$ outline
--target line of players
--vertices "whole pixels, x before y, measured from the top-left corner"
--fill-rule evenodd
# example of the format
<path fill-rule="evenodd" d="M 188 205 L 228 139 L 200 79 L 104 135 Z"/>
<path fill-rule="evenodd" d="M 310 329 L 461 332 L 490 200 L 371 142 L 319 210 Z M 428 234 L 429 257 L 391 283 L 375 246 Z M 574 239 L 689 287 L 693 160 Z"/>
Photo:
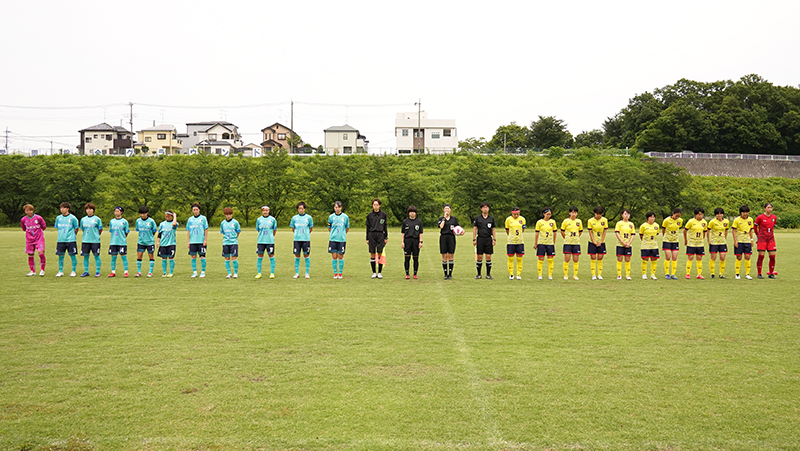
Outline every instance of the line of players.
<path fill-rule="evenodd" d="M 724 278 L 728 231 L 732 228 L 736 261 L 736 278 L 740 279 L 742 259 L 745 266 L 744 277 L 749 279 L 753 232 L 758 234 L 758 277 L 762 278 L 762 265 L 765 251 L 770 256 L 768 277 L 776 278 L 774 229 L 777 219 L 768 203 L 763 214 L 752 220 L 747 206 L 740 207 L 740 215 L 730 224 L 721 208 L 716 208 L 714 220 L 705 221 L 703 208 L 695 208 L 695 216 L 684 225 L 679 207 L 658 226 L 654 211 L 646 214 L 647 220 L 637 230 L 641 240 L 642 278 L 647 279 L 649 262 L 651 279 L 655 279 L 659 252 L 656 236 L 661 232 L 666 279 L 676 279 L 680 234 L 682 229 L 687 253 L 686 279 L 691 278 L 692 263 L 697 264 L 697 278 L 704 280 L 702 259 L 705 254 L 705 242 L 708 238 L 711 258 L 711 278 L 716 277 L 716 259 L 720 260 L 720 278 Z M 102 221 L 94 214 L 96 205 L 89 203 L 84 207 L 86 214 L 80 221 L 70 213 L 71 205 L 65 201 L 54 225 L 58 232 L 56 250 L 59 260 L 58 278 L 63 276 L 65 253 L 72 259 L 72 277 L 77 275 L 77 231 L 82 231 L 83 278 L 89 276 L 89 256 L 95 255 L 95 278 L 100 276 L 100 236 L 103 231 Z M 570 207 L 569 216 L 557 227 L 550 208 L 543 209 L 543 218 L 536 223 L 534 245 L 537 251 L 539 279 L 543 279 L 544 260 L 548 260 L 548 280 L 553 277 L 556 236 L 560 233 L 564 241 L 564 279 L 568 279 L 570 260 L 573 264 L 573 278 L 577 280 L 583 223 L 578 217 L 578 207 Z M 136 220 L 137 242 L 137 278 L 142 275 L 143 253 L 149 256 L 148 278 L 153 274 L 155 248 L 162 259 L 162 277 L 173 277 L 175 264 L 177 217 L 173 211 L 165 211 L 165 220 L 157 225 L 149 215 L 149 209 L 145 206 L 139 208 L 140 218 Z M 381 279 L 385 257 L 383 253 L 388 240 L 387 217 L 378 198 L 372 201 L 373 210 L 366 217 L 366 235 L 373 278 Z M 487 280 L 491 278 L 493 248 L 496 244 L 495 221 L 489 213 L 490 205 L 483 201 L 480 213 L 473 221 L 473 242 L 476 257 L 477 279 L 482 278 L 482 267 L 485 258 Z M 200 205 L 195 202 L 192 206 L 192 216 L 186 221 L 187 243 L 192 266 L 192 277 L 205 277 L 209 225 L 206 217 L 200 214 Z M 347 235 L 350 225 L 349 217 L 342 211 L 342 203 L 337 201 L 327 223 L 334 279 L 342 279 Z M 419 252 L 423 245 L 423 228 L 415 207 L 411 206 L 401 226 L 401 247 L 404 251 L 406 279 L 411 279 L 410 269 L 413 258 L 413 278 L 418 279 Z M 505 222 L 509 279 L 521 279 L 526 221 L 515 206 Z M 589 235 L 588 250 L 593 280 L 602 280 L 603 260 L 606 253 L 606 234 L 609 224 L 602 207 L 597 206 L 587 224 Z M 45 223 L 31 205 L 25 205 L 21 226 L 26 233 L 26 252 L 29 258 L 30 276 L 36 275 L 34 253 L 39 252 L 41 277 L 45 268 L 44 237 Z M 305 278 L 310 278 L 310 235 L 314 226 L 312 217 L 305 213 L 306 204 L 300 201 L 296 206 L 298 212 L 289 222 L 294 234 L 295 278 L 300 278 L 300 253 L 305 258 Z M 452 278 L 456 237 L 465 233 L 446 204 L 437 223 L 440 230 L 439 244 L 445 280 Z M 115 277 L 117 256 L 122 258 L 124 277 L 128 277 L 127 238 L 130 231 L 122 206 L 114 207 L 114 218 L 109 222 L 111 267 L 108 277 Z M 265 205 L 256 223 L 258 233 L 256 278 L 261 279 L 264 253 L 270 258 L 270 279 L 275 277 L 274 239 L 278 224 Z M 238 278 L 238 237 L 242 230 L 229 206 L 222 211 L 226 218 L 220 225 L 227 278 Z M 630 280 L 630 262 L 633 238 L 638 234 L 627 209 L 613 231 L 616 237 L 617 277 L 621 281 L 624 261 L 626 279 Z M 201 268 L 198 276 L 197 260 L 199 256 Z"/>

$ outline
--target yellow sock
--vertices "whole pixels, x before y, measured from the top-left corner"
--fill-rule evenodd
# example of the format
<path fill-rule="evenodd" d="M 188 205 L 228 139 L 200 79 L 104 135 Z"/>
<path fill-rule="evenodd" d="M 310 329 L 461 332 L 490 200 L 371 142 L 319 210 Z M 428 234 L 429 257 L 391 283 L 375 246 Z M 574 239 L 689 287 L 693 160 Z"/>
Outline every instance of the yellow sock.
<path fill-rule="evenodd" d="M 716 273 L 716 260 L 711 260 L 710 263 L 710 271 L 711 275 L 715 275 Z"/>
<path fill-rule="evenodd" d="M 597 276 L 602 276 L 603 265 L 603 261 L 604 260 L 600 259 L 598 260 L 597 261 Z"/>
<path fill-rule="evenodd" d="M 568 277 L 569 267 L 569 262 L 564 262 L 563 267 L 564 277 L 566 278 Z"/>
<path fill-rule="evenodd" d="M 590 268 L 592 276 L 596 276 L 596 272 L 597 260 L 593 259 L 590 259 Z"/>
<path fill-rule="evenodd" d="M 630 261 L 626 261 L 625 264 L 626 276 L 629 277 L 631 273 L 631 263 Z"/>
<path fill-rule="evenodd" d="M 574 277 L 578 277 L 579 267 L 579 263 L 578 261 L 574 261 L 573 264 L 573 275 Z"/>
<path fill-rule="evenodd" d="M 665 276 L 668 275 L 670 275 L 670 271 L 671 261 L 669 260 L 665 260 L 664 262 L 664 266 Z"/>
<path fill-rule="evenodd" d="M 622 273 L 622 263 L 621 261 L 617 261 L 616 267 L 617 271 L 617 276 L 620 277 L 621 277 Z"/>
<path fill-rule="evenodd" d="M 518 256 L 517 258 L 516 256 L 517 270 L 517 274 L 518 276 L 521 275 L 523 267 L 523 258 L 522 256 Z"/>
<path fill-rule="evenodd" d="M 548 270 L 549 277 L 552 277 L 554 269 L 554 258 L 550 257 L 551 258 L 548 258 Z"/>
<path fill-rule="evenodd" d="M 745 260 L 745 274 L 748 275 L 750 274 L 751 268 L 751 260 Z"/>
<path fill-rule="evenodd" d="M 543 266 L 544 260 L 540 259 L 537 263 L 538 276 L 541 277 L 542 275 Z"/>
<path fill-rule="evenodd" d="M 726 261 L 720 261 L 720 269 L 719 273 L 721 276 L 724 275 L 726 267 Z"/>
<path fill-rule="evenodd" d="M 678 262 L 675 260 L 673 260 L 671 266 L 671 270 L 672 276 L 675 276 L 677 271 L 678 266 Z"/>
<path fill-rule="evenodd" d="M 702 260 L 698 259 L 696 262 L 697 270 L 697 276 L 702 275 L 703 269 L 703 264 Z"/>
<path fill-rule="evenodd" d="M 514 256 L 508 256 L 507 267 L 508 267 L 509 275 L 512 276 L 513 276 L 514 272 Z"/>
<path fill-rule="evenodd" d="M 691 270 L 693 262 L 694 261 L 688 260 L 687 259 L 686 268 L 686 274 L 689 275 L 691 274 Z"/>
<path fill-rule="evenodd" d="M 657 267 L 657 260 L 652 260 L 651 263 L 651 273 L 654 277 L 656 275 Z"/>
<path fill-rule="evenodd" d="M 644 259 L 642 259 L 641 264 L 642 275 L 646 275 L 647 274 L 648 262 L 649 264 L 648 260 Z"/>
<path fill-rule="evenodd" d="M 740 274 L 741 265 L 742 261 L 737 259 L 735 262 L 735 274 L 738 275 Z"/>

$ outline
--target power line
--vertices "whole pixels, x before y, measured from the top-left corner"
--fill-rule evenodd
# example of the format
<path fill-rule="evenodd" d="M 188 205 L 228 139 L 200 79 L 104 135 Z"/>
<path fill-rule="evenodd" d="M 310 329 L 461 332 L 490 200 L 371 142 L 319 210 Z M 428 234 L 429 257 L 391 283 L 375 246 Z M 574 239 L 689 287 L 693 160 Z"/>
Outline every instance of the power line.
<path fill-rule="evenodd" d="M 43 110 L 71 110 L 88 109 L 105 108 L 117 106 L 123 106 L 128 104 L 107 104 L 103 105 L 83 106 L 30 106 L 12 105 L 8 105 L 0 104 L 0 108 L 20 109 Z"/>

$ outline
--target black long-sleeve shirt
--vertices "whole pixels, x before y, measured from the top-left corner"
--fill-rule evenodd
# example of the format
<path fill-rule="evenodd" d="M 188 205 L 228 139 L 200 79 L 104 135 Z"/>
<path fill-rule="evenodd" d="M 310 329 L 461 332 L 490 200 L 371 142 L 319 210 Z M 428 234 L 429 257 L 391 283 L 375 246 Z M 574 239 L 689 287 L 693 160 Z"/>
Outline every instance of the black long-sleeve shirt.
<path fill-rule="evenodd" d="M 370 232 L 382 232 L 384 236 L 384 239 L 388 239 L 387 216 L 385 212 L 381 211 L 376 212 L 375 211 L 368 213 L 366 220 L 366 236 L 368 240 Z"/>

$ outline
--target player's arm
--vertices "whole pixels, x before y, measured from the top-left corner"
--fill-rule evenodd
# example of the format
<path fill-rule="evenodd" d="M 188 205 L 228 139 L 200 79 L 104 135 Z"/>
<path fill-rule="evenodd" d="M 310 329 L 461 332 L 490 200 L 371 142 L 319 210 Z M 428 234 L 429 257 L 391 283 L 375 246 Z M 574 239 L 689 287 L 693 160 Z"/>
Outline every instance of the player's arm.
<path fill-rule="evenodd" d="M 534 248 L 537 248 L 538 246 L 539 233 L 540 233 L 538 229 L 536 229 L 535 232 L 534 244 Z"/>
<path fill-rule="evenodd" d="M 494 222 L 492 225 L 492 236 L 493 244 L 493 246 L 495 241 L 496 243 L 496 228 L 494 226 Z"/>
<path fill-rule="evenodd" d="M 187 247 L 190 247 L 191 239 L 191 231 L 187 229 Z"/>
<path fill-rule="evenodd" d="M 204 231 L 204 237 L 203 246 L 206 247 L 207 247 L 208 232 L 208 228 L 207 227 Z"/>
<path fill-rule="evenodd" d="M 684 237 L 684 245 L 687 246 L 688 244 L 688 229 L 686 228 L 685 227 L 683 231 Z"/>
<path fill-rule="evenodd" d="M 477 231 L 478 229 L 476 224 L 475 226 L 475 221 L 473 221 L 473 243 L 476 243 L 477 239 Z"/>
<path fill-rule="evenodd" d="M 423 243 L 423 232 L 420 232 L 418 236 L 419 240 L 419 247 L 421 250 Z"/>
<path fill-rule="evenodd" d="M 597 246 L 601 245 L 605 240 L 606 239 L 607 227 L 606 227 L 603 229 L 602 236 L 599 243 L 596 243 Z M 607 221 L 606 222 L 607 224 Z"/>

